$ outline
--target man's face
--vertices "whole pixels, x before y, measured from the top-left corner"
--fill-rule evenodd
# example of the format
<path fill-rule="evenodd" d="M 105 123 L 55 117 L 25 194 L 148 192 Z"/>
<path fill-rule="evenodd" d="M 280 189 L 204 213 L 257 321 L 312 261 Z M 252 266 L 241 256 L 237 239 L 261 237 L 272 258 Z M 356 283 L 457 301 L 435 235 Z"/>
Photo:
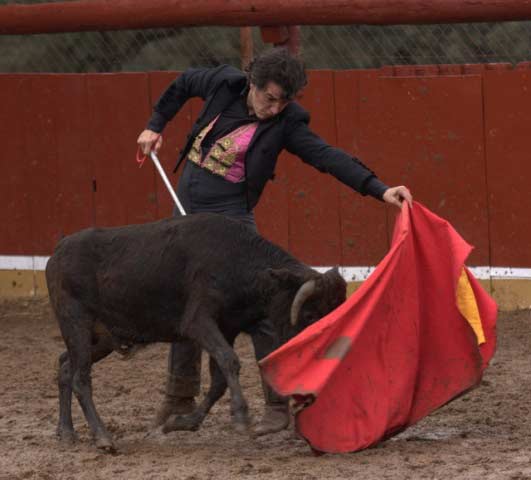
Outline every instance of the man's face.
<path fill-rule="evenodd" d="M 263 89 L 260 89 L 251 82 L 249 92 L 247 99 L 247 104 L 250 113 L 255 115 L 260 120 L 266 120 L 280 113 L 288 104 L 290 100 L 284 99 L 284 91 L 277 83 L 269 81 Z"/>

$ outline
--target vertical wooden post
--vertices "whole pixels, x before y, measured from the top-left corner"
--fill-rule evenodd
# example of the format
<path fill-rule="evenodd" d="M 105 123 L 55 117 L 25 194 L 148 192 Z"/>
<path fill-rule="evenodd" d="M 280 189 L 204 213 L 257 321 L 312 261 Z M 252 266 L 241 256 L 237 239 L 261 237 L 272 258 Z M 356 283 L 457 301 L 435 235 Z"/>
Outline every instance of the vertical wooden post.
<path fill-rule="evenodd" d="M 248 67 L 254 56 L 254 47 L 252 35 L 252 27 L 240 27 L 240 44 L 241 66 L 242 70 L 244 70 Z"/>
<path fill-rule="evenodd" d="M 289 26 L 288 29 L 289 36 L 286 43 L 289 50 L 292 55 L 300 55 L 301 51 L 300 26 Z"/>
<path fill-rule="evenodd" d="M 262 39 L 265 43 L 271 43 L 276 46 L 285 46 L 294 55 L 300 54 L 300 26 L 264 26 L 260 28 Z"/>

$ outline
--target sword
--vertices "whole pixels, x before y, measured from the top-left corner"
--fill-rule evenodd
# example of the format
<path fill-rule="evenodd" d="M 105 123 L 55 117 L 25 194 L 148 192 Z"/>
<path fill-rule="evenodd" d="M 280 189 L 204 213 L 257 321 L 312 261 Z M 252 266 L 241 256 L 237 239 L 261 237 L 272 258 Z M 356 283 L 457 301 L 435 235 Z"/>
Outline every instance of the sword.
<path fill-rule="evenodd" d="M 163 181 L 167 188 L 174 202 L 182 216 L 186 216 L 186 213 L 175 192 L 170 183 L 166 174 L 165 173 L 155 152 L 151 150 L 150 156 Z"/>

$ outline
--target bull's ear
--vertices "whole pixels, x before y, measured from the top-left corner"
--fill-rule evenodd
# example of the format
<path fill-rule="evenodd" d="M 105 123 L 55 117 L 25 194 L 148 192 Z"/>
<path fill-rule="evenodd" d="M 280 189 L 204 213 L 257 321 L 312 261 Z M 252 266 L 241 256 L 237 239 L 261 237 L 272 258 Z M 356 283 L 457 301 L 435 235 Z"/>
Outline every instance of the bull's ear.
<path fill-rule="evenodd" d="M 267 268 L 266 272 L 270 279 L 276 284 L 283 287 L 287 287 L 300 286 L 305 280 L 302 275 L 293 272 L 287 269 L 277 269 Z"/>

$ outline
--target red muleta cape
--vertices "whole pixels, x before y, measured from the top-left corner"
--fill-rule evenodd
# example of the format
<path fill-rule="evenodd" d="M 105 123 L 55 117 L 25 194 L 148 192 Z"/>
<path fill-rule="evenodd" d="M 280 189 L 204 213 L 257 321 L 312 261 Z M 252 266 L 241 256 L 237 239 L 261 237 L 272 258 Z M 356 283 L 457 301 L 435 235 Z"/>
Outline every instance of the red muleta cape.
<path fill-rule="evenodd" d="M 464 241 L 448 222 L 437 216 L 418 203 L 411 209 L 405 204 L 396 222 L 391 249 L 372 274 L 345 303 L 261 361 L 260 366 L 264 377 L 274 390 L 283 395 L 292 397 L 297 407 L 296 428 L 315 450 L 325 452 L 346 452 L 360 450 L 398 433 L 464 392 L 479 384 L 484 371 L 495 350 L 497 305 L 463 264 L 473 247 Z"/>

